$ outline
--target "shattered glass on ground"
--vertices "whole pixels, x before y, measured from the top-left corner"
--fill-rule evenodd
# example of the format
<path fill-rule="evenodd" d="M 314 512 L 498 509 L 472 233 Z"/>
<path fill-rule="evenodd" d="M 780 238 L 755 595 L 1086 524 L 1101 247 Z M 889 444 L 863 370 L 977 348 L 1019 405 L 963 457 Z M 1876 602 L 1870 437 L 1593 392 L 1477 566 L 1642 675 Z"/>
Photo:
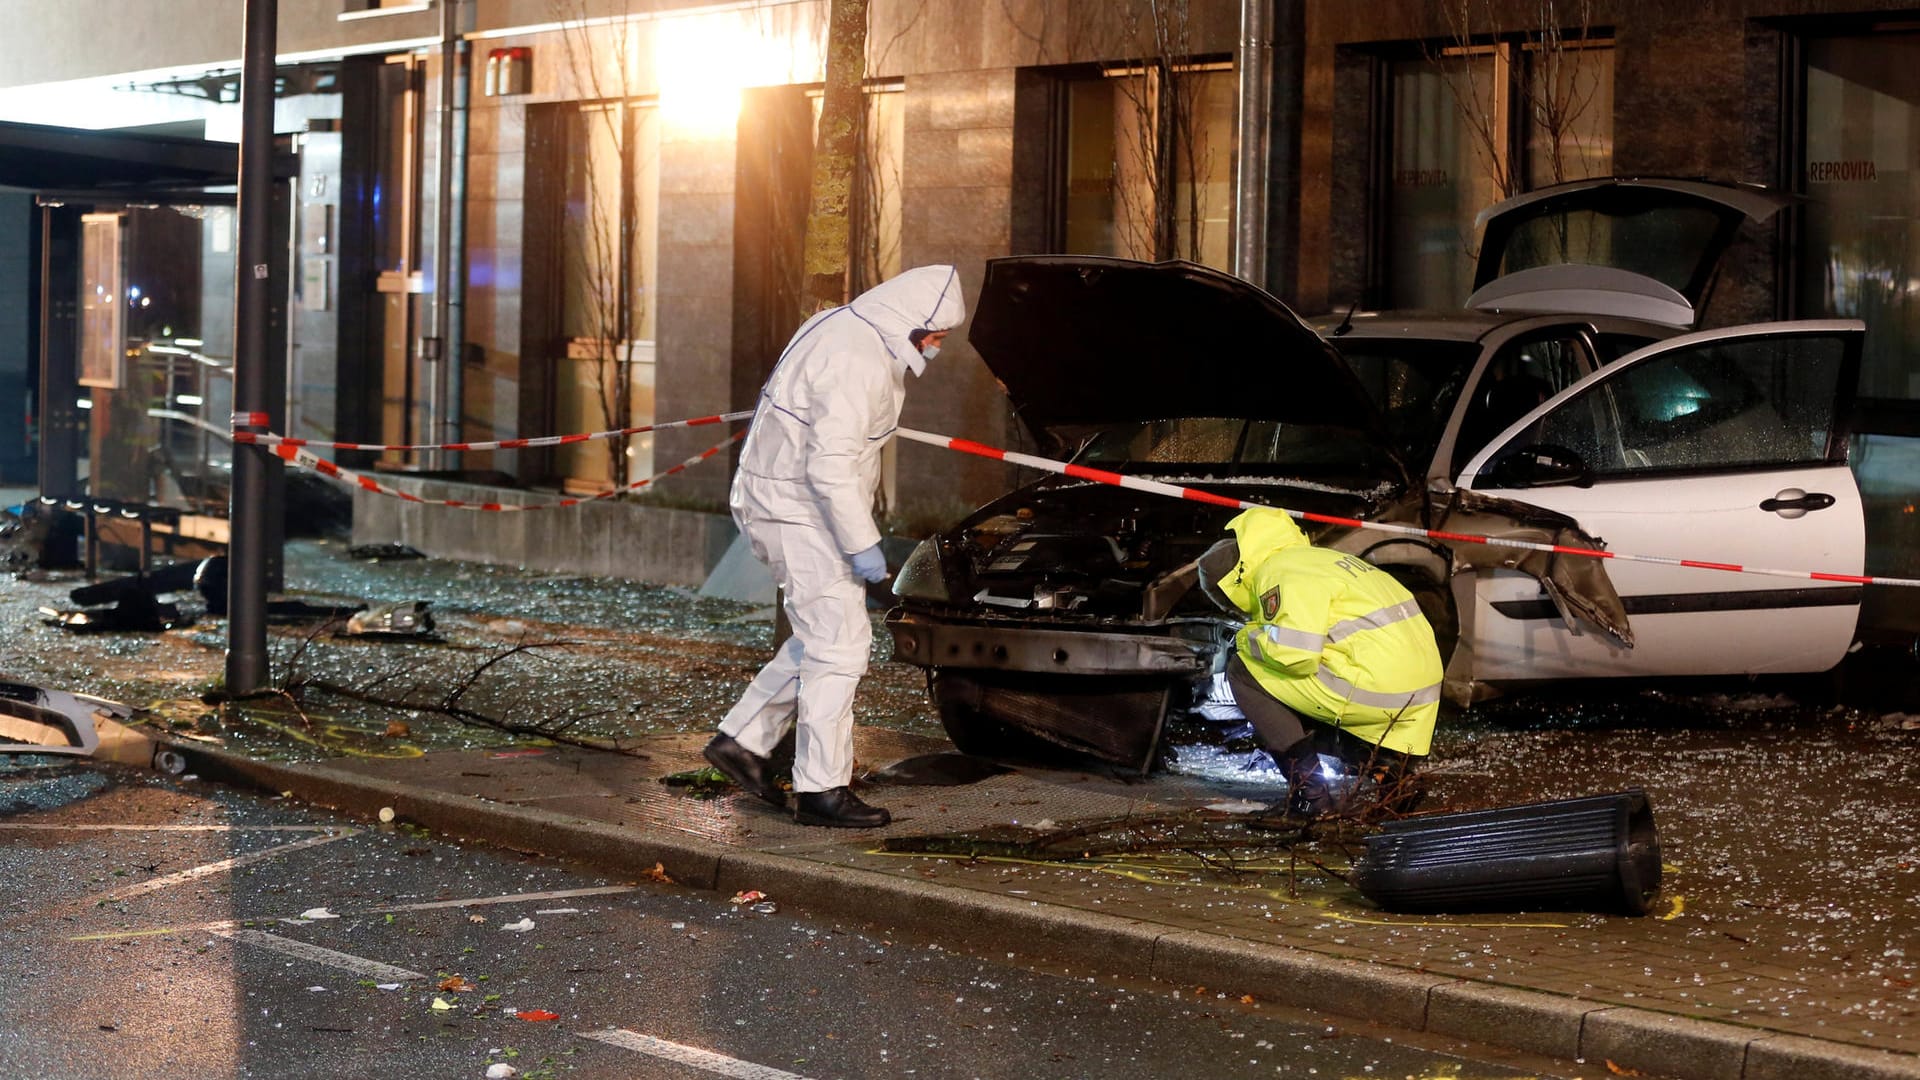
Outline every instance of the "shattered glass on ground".
<path fill-rule="evenodd" d="M 440 640 L 342 638 L 320 622 L 277 624 L 269 628 L 270 679 L 296 696 L 221 707 L 200 700 L 221 687 L 225 664 L 226 620 L 207 616 L 197 594 L 173 594 L 195 619 L 183 628 L 156 634 L 74 635 L 41 623 L 37 608 L 71 606 L 66 593 L 87 581 L 76 571 L 17 576 L 0 599 L 0 671 L 17 680 L 78 689 L 152 710 L 157 722 L 254 754 L 289 760 L 317 760 L 334 755 L 409 756 L 428 749 L 470 748 L 513 742 L 526 737 L 461 723 L 444 712 L 449 705 L 518 727 L 559 728 L 568 737 L 613 743 L 651 733 L 710 729 L 772 651 L 771 610 L 699 597 L 690 589 L 429 559 L 355 560 L 339 541 L 292 541 L 287 545 L 286 596 L 316 605 L 427 600 Z M 856 720 L 935 735 L 938 731 L 918 672 L 885 663 L 885 634 L 877 631 L 874 669 L 862 685 Z M 324 689 L 338 686 L 413 707 L 386 708 Z"/>

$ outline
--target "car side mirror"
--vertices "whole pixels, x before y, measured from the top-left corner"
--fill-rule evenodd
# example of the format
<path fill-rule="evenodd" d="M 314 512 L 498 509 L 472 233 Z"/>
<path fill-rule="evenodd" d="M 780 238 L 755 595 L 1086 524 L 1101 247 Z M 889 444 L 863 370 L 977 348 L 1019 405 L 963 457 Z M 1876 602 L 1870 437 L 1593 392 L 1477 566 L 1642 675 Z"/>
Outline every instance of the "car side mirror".
<path fill-rule="evenodd" d="M 1543 443 L 1522 447 L 1505 455 L 1491 465 L 1484 474 L 1493 485 L 1502 488 L 1526 488 L 1563 485 L 1591 488 L 1593 481 L 1591 471 L 1579 454 L 1564 446 Z"/>

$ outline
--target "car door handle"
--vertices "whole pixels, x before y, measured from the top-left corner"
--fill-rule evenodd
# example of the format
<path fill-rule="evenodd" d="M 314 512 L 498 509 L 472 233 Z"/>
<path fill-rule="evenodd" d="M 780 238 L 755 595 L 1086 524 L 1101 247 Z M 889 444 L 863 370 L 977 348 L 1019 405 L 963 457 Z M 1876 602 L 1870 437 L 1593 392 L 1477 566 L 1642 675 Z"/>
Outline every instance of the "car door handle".
<path fill-rule="evenodd" d="M 1834 506 L 1837 500 L 1830 494 L 1817 492 L 1809 493 L 1797 488 L 1788 488 L 1779 492 L 1773 497 L 1764 500 L 1758 505 L 1761 510 L 1779 514 L 1782 518 L 1798 518 L 1810 511 L 1822 510 Z"/>

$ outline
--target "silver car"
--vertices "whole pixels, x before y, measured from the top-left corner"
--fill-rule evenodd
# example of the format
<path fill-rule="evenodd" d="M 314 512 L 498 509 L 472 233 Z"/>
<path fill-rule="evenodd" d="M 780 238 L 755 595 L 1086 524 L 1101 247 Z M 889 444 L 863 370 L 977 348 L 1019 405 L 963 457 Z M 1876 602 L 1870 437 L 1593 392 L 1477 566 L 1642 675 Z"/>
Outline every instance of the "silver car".
<path fill-rule="evenodd" d="M 1488 212 L 1478 284 L 1465 309 L 1443 313 L 1348 313 L 1307 323 L 1255 286 L 1202 266 L 1075 256 L 1020 256 L 990 261 L 970 337 L 1044 453 L 1096 468 L 1323 515 L 1583 548 L 1857 574 L 1864 560 L 1864 516 L 1844 455 L 1862 327 L 1837 320 L 1688 333 L 1723 251 L 1745 219 L 1764 219 L 1782 200 L 1755 189 L 1688 181 L 1583 181 L 1518 197 Z M 996 500 L 917 548 L 895 580 L 894 659 L 922 666 L 948 735 L 965 751 L 1004 756 L 1060 745 L 1139 770 L 1151 768 L 1169 714 L 1198 706 L 1238 622 L 1197 589 L 1197 562 L 1233 510 L 1051 475 Z M 1450 698 L 1463 703 L 1503 685 L 1544 679 L 1825 670 L 1851 645 L 1861 587 L 1570 556 L 1360 528 L 1311 525 L 1314 542 L 1359 554 L 1393 573 L 1416 595 L 1441 641 Z"/>

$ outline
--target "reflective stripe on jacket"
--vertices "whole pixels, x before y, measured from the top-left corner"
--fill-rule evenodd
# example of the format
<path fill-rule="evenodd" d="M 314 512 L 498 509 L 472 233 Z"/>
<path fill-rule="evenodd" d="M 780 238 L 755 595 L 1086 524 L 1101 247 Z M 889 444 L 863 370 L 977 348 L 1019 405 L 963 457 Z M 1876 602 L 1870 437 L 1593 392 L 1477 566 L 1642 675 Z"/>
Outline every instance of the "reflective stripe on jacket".
<path fill-rule="evenodd" d="M 1427 754 L 1438 711 L 1443 670 L 1432 629 L 1411 594 L 1391 576 L 1356 556 L 1314 547 L 1284 511 L 1258 508 L 1244 511 L 1227 525 L 1238 539 L 1240 562 L 1220 581 L 1220 587 L 1251 619 L 1236 637 L 1237 650 L 1260 685 L 1302 716 L 1323 721 L 1384 748 L 1415 755 Z"/>

